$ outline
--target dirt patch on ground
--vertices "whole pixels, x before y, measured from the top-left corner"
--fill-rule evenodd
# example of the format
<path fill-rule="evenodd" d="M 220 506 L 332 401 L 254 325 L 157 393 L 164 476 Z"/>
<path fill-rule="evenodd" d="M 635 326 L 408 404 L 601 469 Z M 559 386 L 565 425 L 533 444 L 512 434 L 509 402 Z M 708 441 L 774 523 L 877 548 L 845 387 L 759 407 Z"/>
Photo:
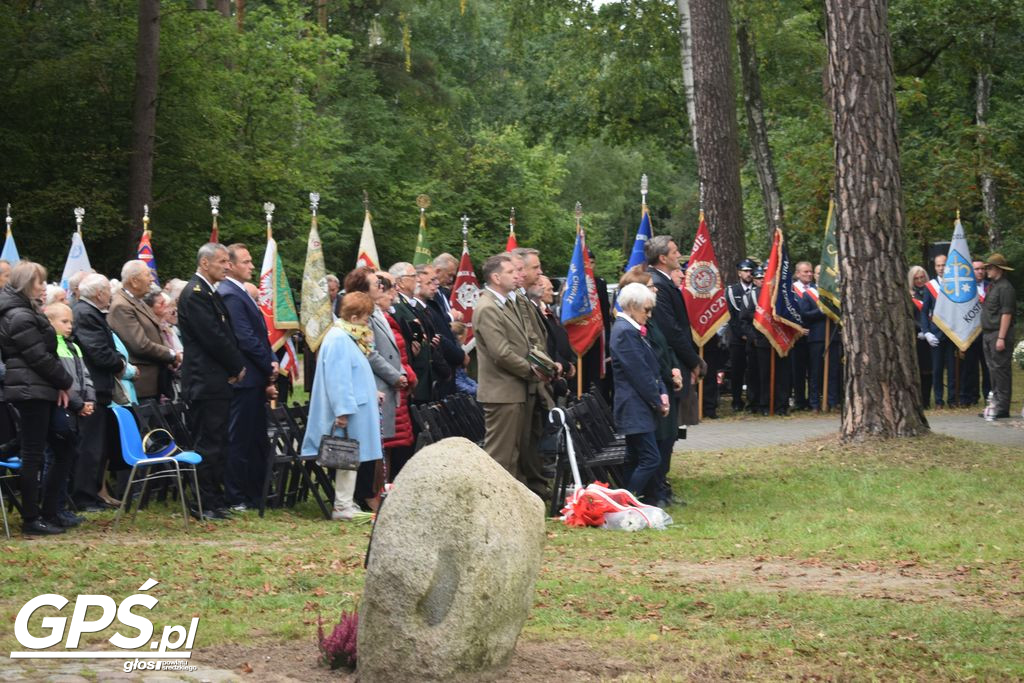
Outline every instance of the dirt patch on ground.
<path fill-rule="evenodd" d="M 646 667 L 598 650 L 581 641 L 520 641 L 508 670 L 494 681 L 505 683 L 522 683 L 538 681 L 590 681 L 613 680 L 629 674 L 641 675 L 655 671 L 655 666 Z M 253 646 L 227 645 L 205 648 L 192 657 L 192 662 L 204 668 L 233 670 L 240 678 L 268 683 L 291 683 L 295 681 L 314 683 L 345 683 L 356 680 L 355 675 L 340 671 L 332 671 L 316 662 L 315 645 L 311 642 L 295 642 Z"/>
<path fill-rule="evenodd" d="M 687 582 L 713 584 L 725 588 L 761 592 L 800 591 L 859 598 L 891 600 L 899 602 L 920 603 L 942 600 L 972 607 L 985 607 L 1010 615 L 1024 615 L 1023 592 L 1008 592 L 1006 584 L 987 569 L 983 575 L 970 567 L 960 566 L 946 572 L 927 570 L 911 560 L 896 566 L 883 566 L 873 562 L 830 564 L 814 558 L 799 561 L 782 558 L 756 558 L 747 560 L 720 560 L 697 563 L 662 561 L 651 563 L 641 570 L 645 575 Z M 625 570 L 635 574 L 637 565 L 618 566 L 602 562 L 603 569 L 611 575 Z"/>

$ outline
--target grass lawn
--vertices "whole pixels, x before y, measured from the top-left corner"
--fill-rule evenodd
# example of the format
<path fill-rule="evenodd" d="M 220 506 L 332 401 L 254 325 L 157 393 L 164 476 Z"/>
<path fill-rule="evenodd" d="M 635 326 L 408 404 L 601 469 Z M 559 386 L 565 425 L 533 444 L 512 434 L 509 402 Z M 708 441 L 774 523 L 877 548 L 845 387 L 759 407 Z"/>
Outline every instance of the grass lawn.
<path fill-rule="evenodd" d="M 1024 677 L 1024 588 L 1021 581 L 1024 450 L 974 444 L 935 436 L 848 450 L 829 439 L 778 449 L 676 454 L 676 486 L 690 505 L 670 510 L 677 523 L 666 532 L 630 533 L 567 528 L 552 520 L 535 606 L 522 636 L 511 680 L 557 680 L 586 671 L 595 679 L 643 680 L 816 677 L 839 679 L 1011 679 Z M 202 617 L 193 657 L 228 669 L 285 647 L 307 672 L 294 677 L 308 681 L 316 671 L 313 638 L 318 613 L 330 620 L 359 598 L 369 527 L 317 521 L 312 507 L 270 512 L 264 521 L 251 512 L 228 524 L 195 526 L 187 537 L 172 510 L 159 506 L 140 513 L 137 526 L 113 533 L 108 512 L 60 539 L 7 541 L 0 556 L 0 620 L 12 626 L 20 606 L 39 593 L 106 593 L 119 602 L 151 576 L 161 581 L 155 625 L 187 624 L 193 615 Z M 9 627 L 0 632 L 0 651 L 20 650 Z M 111 632 L 83 636 L 83 647 L 104 645 Z"/>

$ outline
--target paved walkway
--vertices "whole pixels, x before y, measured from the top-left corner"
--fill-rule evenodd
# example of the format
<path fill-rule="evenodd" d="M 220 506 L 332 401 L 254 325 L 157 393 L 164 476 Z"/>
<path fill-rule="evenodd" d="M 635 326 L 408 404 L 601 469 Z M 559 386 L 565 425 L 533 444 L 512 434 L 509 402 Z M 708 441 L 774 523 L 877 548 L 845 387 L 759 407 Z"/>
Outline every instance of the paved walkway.
<path fill-rule="evenodd" d="M 786 417 L 742 417 L 708 421 L 689 429 L 687 440 L 677 442 L 677 448 L 688 450 L 712 451 L 793 443 L 836 433 L 839 428 L 839 417 L 830 415 L 807 416 L 807 415 Z M 932 412 L 927 415 L 933 432 L 981 443 L 1024 447 L 1024 418 L 1019 417 L 988 422 L 971 413 L 944 413 Z"/>

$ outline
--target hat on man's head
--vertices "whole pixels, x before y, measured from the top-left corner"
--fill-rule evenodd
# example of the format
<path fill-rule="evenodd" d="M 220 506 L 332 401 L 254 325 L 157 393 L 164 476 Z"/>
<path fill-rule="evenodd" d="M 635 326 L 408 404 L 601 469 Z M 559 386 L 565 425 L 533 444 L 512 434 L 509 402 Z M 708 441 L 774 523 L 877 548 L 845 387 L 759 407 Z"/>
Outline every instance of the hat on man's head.
<path fill-rule="evenodd" d="M 763 278 L 765 275 L 765 268 L 759 265 L 754 269 L 753 274 L 753 278 Z"/>
<path fill-rule="evenodd" d="M 1013 271 L 1013 268 L 1009 266 L 1008 262 L 1002 254 L 998 253 L 992 253 L 985 261 L 985 266 L 994 266 L 1006 271 Z"/>
<path fill-rule="evenodd" d="M 737 270 L 753 270 L 758 266 L 757 262 L 753 259 L 747 257 L 739 262 L 737 265 Z"/>

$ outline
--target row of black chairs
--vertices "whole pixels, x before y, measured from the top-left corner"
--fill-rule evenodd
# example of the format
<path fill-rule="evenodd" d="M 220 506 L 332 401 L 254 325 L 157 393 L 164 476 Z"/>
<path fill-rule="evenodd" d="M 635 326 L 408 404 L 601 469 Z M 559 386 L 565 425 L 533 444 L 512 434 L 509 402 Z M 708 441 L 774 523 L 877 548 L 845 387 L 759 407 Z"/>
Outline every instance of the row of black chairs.
<path fill-rule="evenodd" d="M 625 437 L 615 432 L 612 410 L 598 392 L 590 392 L 585 394 L 562 410 L 565 416 L 565 430 L 561 426 L 561 416 L 553 410 L 549 415 L 549 423 L 558 428 L 556 465 L 550 512 L 551 516 L 558 516 L 568 494 L 571 493 L 575 485 L 570 463 L 566 431 L 571 439 L 578 470 L 584 486 L 595 481 L 602 481 L 614 487 L 624 487 L 623 466 L 626 460 Z"/>
<path fill-rule="evenodd" d="M 301 448 L 309 406 L 295 403 L 291 407 L 281 406 L 267 409 L 269 450 L 261 496 L 258 508 L 261 518 L 268 507 L 292 507 L 312 496 L 324 517 L 329 520 L 334 496 L 333 481 L 326 471 L 316 463 L 316 456 L 302 456 Z M 188 430 L 184 405 L 180 403 L 144 402 L 131 408 L 143 434 L 155 429 L 166 429 L 180 448 L 191 451 L 194 447 L 194 439 Z M 144 498 L 139 504 L 143 508 L 148 501 Z"/>
<path fill-rule="evenodd" d="M 485 430 L 484 416 L 480 404 L 470 395 L 463 393 L 456 393 L 434 402 L 422 404 L 410 404 L 410 414 L 418 432 L 416 450 L 442 439 L 452 437 L 463 437 L 480 445 L 484 442 Z"/>

